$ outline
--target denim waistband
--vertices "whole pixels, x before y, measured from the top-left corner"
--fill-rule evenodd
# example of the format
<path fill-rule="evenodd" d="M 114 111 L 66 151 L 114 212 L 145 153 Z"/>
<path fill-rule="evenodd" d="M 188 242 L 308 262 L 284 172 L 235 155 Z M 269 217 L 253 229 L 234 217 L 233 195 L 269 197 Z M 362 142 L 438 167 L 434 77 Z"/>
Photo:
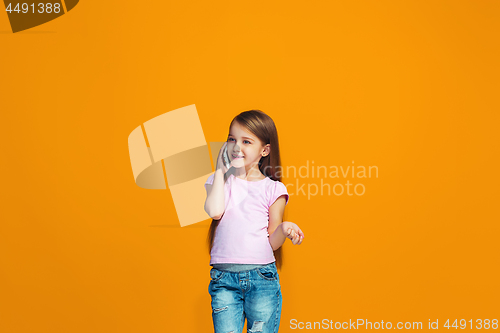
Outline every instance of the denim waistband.
<path fill-rule="evenodd" d="M 244 264 L 226 263 L 212 264 L 213 267 L 218 270 L 232 272 L 237 272 L 248 271 L 265 266 L 272 265 L 274 262 L 266 264 Z"/>

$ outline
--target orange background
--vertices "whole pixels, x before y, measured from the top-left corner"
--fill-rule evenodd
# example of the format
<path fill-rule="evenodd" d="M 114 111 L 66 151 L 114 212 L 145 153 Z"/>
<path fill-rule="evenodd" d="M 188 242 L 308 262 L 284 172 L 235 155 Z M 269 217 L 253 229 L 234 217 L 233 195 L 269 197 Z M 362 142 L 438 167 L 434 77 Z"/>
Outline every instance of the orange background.
<path fill-rule="evenodd" d="M 274 119 L 279 133 L 283 166 L 320 165 L 350 165 L 379 166 L 379 177 L 360 181 L 367 187 L 364 196 L 291 196 L 285 218 L 300 225 L 306 237 L 301 246 L 284 243 L 284 266 L 280 273 L 283 303 L 280 332 L 291 332 L 290 320 L 306 321 L 367 319 L 373 322 L 422 321 L 426 330 L 429 318 L 443 324 L 446 319 L 499 319 L 499 267 L 498 157 L 500 26 L 498 1 L 257 1 L 182 1 L 130 2 L 86 0 L 60 18 L 24 32 L 11 34 L 6 12 L 0 13 L 2 142 L 2 175 L 0 241 L 0 332 L 209 332 L 213 331 L 208 290 L 210 265 L 205 242 L 210 220 L 180 229 L 169 191 L 140 189 L 134 182 L 126 143 L 130 131 L 154 116 L 195 103 L 208 141 L 224 141 L 232 118 L 244 110 L 261 109 Z M 296 183 L 291 177 L 282 179 L 285 184 Z M 329 179 L 331 185 L 346 180 Z"/>

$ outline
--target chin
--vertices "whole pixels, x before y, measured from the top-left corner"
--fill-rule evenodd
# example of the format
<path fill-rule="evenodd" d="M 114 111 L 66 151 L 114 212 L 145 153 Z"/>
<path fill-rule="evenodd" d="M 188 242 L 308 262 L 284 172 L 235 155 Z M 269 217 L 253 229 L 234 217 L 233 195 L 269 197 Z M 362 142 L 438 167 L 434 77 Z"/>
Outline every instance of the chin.
<path fill-rule="evenodd" d="M 233 159 L 232 163 L 232 167 L 233 166 L 236 168 L 240 168 L 245 166 L 244 162 L 242 161 L 234 161 Z"/>

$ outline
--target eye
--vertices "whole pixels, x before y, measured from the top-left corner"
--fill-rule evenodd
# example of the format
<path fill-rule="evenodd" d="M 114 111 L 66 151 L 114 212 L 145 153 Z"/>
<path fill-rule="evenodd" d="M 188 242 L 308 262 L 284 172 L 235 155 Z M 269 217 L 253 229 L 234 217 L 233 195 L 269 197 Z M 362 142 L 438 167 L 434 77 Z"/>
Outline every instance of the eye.
<path fill-rule="evenodd" d="M 249 144 L 251 144 L 251 142 L 247 140 L 242 141 L 245 143 L 246 142 Z M 232 138 L 228 138 L 228 141 L 235 140 Z"/>

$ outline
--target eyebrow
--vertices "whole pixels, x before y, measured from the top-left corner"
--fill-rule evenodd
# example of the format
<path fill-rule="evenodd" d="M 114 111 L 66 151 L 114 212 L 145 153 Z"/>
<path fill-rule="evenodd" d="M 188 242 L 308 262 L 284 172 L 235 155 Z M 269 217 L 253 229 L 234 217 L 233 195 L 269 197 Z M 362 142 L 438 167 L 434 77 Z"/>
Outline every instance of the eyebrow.
<path fill-rule="evenodd" d="M 254 141 L 254 139 L 249 137 L 241 137 L 245 139 L 249 139 L 253 141 Z M 230 136 L 234 137 L 234 135 L 229 134 L 228 137 Z"/>

